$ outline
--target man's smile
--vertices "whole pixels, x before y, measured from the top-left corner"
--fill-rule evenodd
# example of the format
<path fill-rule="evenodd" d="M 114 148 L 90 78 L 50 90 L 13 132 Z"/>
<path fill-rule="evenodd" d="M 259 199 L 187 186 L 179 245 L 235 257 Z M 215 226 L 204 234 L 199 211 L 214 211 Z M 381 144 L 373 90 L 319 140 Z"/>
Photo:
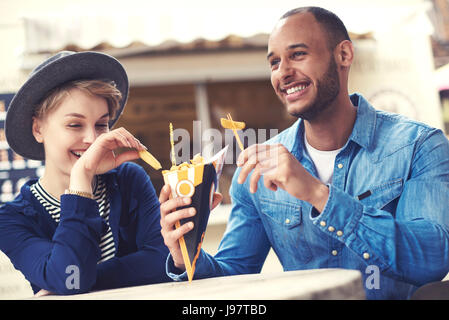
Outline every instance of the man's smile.
<path fill-rule="evenodd" d="M 285 97 L 288 101 L 293 101 L 305 94 L 306 90 L 310 85 L 311 83 L 307 81 L 302 81 L 300 82 L 296 82 L 290 85 L 282 87 L 280 90 Z"/>

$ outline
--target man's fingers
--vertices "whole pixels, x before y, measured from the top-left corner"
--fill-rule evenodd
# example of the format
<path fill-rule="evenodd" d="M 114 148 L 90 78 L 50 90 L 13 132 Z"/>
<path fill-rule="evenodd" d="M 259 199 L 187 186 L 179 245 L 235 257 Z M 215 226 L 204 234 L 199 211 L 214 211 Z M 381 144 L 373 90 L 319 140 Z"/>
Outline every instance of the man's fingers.
<path fill-rule="evenodd" d="M 257 165 L 255 166 L 250 178 L 250 191 L 251 193 L 255 193 L 257 190 L 257 185 L 260 178 L 262 174 L 260 165 Z"/>
<path fill-rule="evenodd" d="M 163 217 L 170 213 L 170 212 L 174 211 L 179 207 L 185 206 L 191 204 L 191 198 L 187 197 L 179 197 L 171 199 L 164 201 L 163 203 L 161 200 L 160 212 L 161 210 L 161 216 Z"/>
<path fill-rule="evenodd" d="M 238 177 L 238 183 L 240 184 L 244 183 L 250 173 L 255 167 L 257 163 L 257 161 L 253 160 L 251 161 L 247 161 L 241 168 L 241 170 Z M 255 155 L 252 157 L 254 160 Z"/>
<path fill-rule="evenodd" d="M 269 149 L 273 146 L 261 144 L 254 144 L 246 149 L 242 152 L 240 154 L 237 160 L 237 166 L 243 166 L 246 162 L 250 162 L 251 164 L 255 164 L 256 160 L 258 160 L 259 157 L 253 157 L 259 153 L 261 154 L 260 157 L 266 156 L 265 155 L 269 154 Z"/>
<path fill-rule="evenodd" d="M 270 168 L 272 169 L 267 169 L 264 171 L 264 175 L 263 179 L 264 185 L 267 189 L 269 189 L 273 191 L 277 191 L 278 187 L 276 183 L 275 182 L 276 174 L 275 176 L 276 170 L 276 168 Z"/>
<path fill-rule="evenodd" d="M 164 244 L 165 243 L 167 247 L 172 248 L 177 245 L 177 241 L 183 236 L 191 230 L 192 230 L 194 226 L 193 222 L 188 222 L 173 230 L 169 232 L 164 232 L 163 236 L 164 240 Z"/>
<path fill-rule="evenodd" d="M 167 185 L 164 185 L 160 192 L 159 201 L 161 204 L 168 200 L 170 195 L 171 191 L 170 185 L 166 184 Z"/>
<path fill-rule="evenodd" d="M 238 183 L 243 183 L 246 179 L 249 174 L 257 165 L 261 164 L 261 173 L 263 174 L 265 169 L 268 167 L 272 167 L 278 165 L 279 149 L 279 145 L 266 145 L 256 144 L 258 145 L 253 145 L 246 149 L 239 156 L 237 165 L 242 168 L 238 178 Z"/>
<path fill-rule="evenodd" d="M 264 159 L 263 161 L 257 163 L 252 172 L 250 179 L 250 192 L 254 194 L 257 190 L 258 182 L 259 181 L 261 176 L 264 175 L 264 181 L 266 180 L 265 175 L 275 173 L 277 167 L 277 163 L 272 160 L 274 159 L 269 158 L 268 159 Z"/>
<path fill-rule="evenodd" d="M 257 185 L 257 181 L 267 170 L 271 170 L 277 167 L 278 163 L 278 158 L 276 154 L 272 153 L 275 157 L 259 156 L 262 154 L 266 153 L 267 149 L 266 149 L 261 153 L 253 154 L 248 160 L 242 167 L 241 171 L 238 178 L 238 183 L 242 184 L 247 178 L 251 171 L 257 168 L 259 172 L 256 172 L 256 174 L 253 172 L 250 185 L 254 187 L 254 181 Z"/>
<path fill-rule="evenodd" d="M 168 229 L 172 229 L 176 222 L 181 220 L 182 219 L 190 218 L 196 214 L 196 212 L 195 208 L 191 207 L 189 208 L 185 208 L 171 213 L 166 215 L 165 218 L 165 224 Z"/>

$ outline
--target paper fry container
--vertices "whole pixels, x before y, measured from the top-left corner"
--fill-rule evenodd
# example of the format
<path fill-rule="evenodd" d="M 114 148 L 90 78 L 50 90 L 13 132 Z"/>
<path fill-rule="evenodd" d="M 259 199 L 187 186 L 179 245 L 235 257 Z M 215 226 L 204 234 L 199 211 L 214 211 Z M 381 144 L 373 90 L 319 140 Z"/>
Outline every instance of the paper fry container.
<path fill-rule="evenodd" d="M 216 190 L 227 150 L 227 146 L 215 156 L 207 163 L 192 165 L 190 167 L 182 166 L 177 171 L 167 171 L 163 173 L 164 180 L 165 184 L 169 184 L 171 188 L 171 197 L 191 197 L 192 201 L 191 205 L 186 207 L 193 207 L 197 210 L 195 216 L 181 220 L 175 225 L 178 229 L 181 225 L 191 221 L 194 223 L 194 228 L 178 240 L 181 250 L 188 277 L 189 282 L 192 281 L 195 270 L 195 265 L 199 255 L 204 238 L 213 199 L 213 195 Z M 180 207 L 179 210 L 185 207 Z"/>

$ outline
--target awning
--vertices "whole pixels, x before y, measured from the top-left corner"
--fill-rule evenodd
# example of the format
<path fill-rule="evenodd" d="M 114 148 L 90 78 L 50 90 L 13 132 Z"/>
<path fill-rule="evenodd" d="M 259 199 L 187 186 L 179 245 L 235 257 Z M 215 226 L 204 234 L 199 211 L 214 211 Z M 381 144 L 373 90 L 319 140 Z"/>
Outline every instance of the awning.
<path fill-rule="evenodd" d="M 23 18 L 25 25 L 26 41 L 25 54 L 50 53 L 69 48 L 73 50 L 95 50 L 128 48 L 131 53 L 149 49 L 157 51 L 175 48 L 182 49 L 197 48 L 261 46 L 266 44 L 267 37 L 279 17 L 288 10 L 298 6 L 310 4 L 305 1 L 281 1 L 264 7 L 256 5 L 250 6 L 245 2 L 231 6 L 216 7 L 212 4 L 179 8 L 171 2 L 154 4 L 154 2 L 139 2 L 137 6 L 132 6 L 133 0 L 128 0 L 129 5 L 118 9 L 113 6 L 106 10 L 88 10 L 81 8 L 79 12 L 73 8 L 36 14 L 25 14 Z M 321 5 L 337 13 L 342 19 L 354 38 L 378 32 L 387 32 L 392 25 L 407 25 L 407 21 L 424 12 L 422 3 L 413 5 L 399 6 L 373 4 L 369 5 L 348 0 L 336 4 L 332 1 L 312 1 L 312 5 Z"/>

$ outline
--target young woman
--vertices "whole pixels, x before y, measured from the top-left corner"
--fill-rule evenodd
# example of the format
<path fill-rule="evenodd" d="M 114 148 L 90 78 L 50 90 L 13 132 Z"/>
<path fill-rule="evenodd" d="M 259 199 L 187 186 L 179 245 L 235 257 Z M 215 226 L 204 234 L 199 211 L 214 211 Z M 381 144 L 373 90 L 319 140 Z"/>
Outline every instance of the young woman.
<path fill-rule="evenodd" d="M 35 293 L 73 294 L 102 289 L 138 285 L 168 281 L 165 271 L 165 262 L 168 252 L 160 233 L 160 217 L 159 202 L 150 179 L 143 169 L 128 160 L 138 159 L 138 151 L 146 148 L 124 128 L 109 130 L 120 115 L 127 100 L 128 80 L 124 69 L 118 61 L 107 55 L 94 52 L 62 52 L 52 57 L 36 68 L 10 104 L 5 123 L 5 131 L 8 143 L 15 152 L 27 158 L 45 161 L 45 172 L 39 180 L 31 180 L 23 186 L 19 195 L 11 202 L 0 207 L 0 248 L 29 281 Z M 114 150 L 123 147 L 130 149 L 116 156 Z"/>

